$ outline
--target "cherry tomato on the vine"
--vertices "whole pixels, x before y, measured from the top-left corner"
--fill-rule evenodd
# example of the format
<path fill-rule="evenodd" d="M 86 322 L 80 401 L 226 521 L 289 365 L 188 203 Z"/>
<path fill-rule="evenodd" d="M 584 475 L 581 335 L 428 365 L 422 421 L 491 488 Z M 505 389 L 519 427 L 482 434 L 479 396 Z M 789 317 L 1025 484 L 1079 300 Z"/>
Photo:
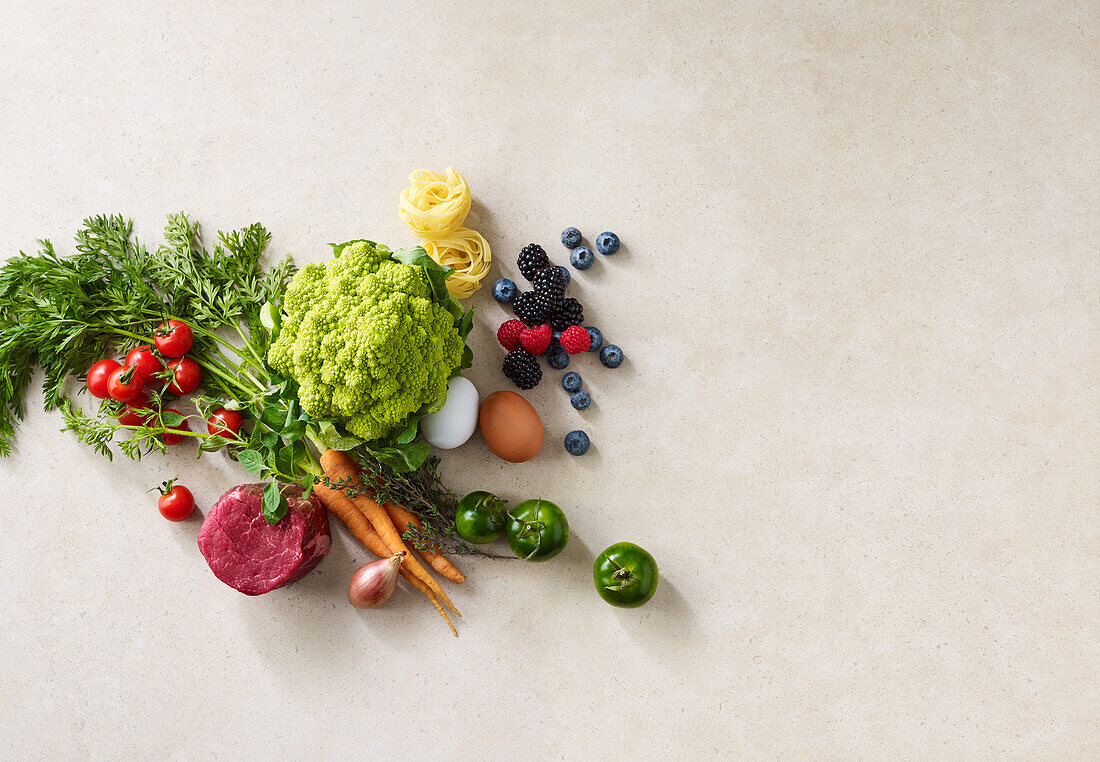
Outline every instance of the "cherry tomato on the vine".
<path fill-rule="evenodd" d="M 152 413 L 138 414 L 137 409 L 149 409 L 149 398 L 144 392 L 140 392 L 135 398 L 126 403 L 121 413 L 118 418 L 120 424 L 128 426 L 140 426 L 147 420 L 152 417 Z"/>
<path fill-rule="evenodd" d="M 104 399 L 109 396 L 108 383 L 111 374 L 120 367 L 119 363 L 112 359 L 102 359 L 93 364 L 88 370 L 86 383 L 88 391 L 97 398 Z"/>
<path fill-rule="evenodd" d="M 120 366 L 110 374 L 107 385 L 107 390 L 111 398 L 123 402 L 128 402 L 136 398 L 142 392 L 143 380 L 137 373 L 135 368 L 127 366 Z"/>
<path fill-rule="evenodd" d="M 169 392 L 178 395 L 186 395 L 196 390 L 200 384 L 202 376 L 200 366 L 193 360 L 189 358 L 183 358 L 170 361 L 167 367 L 173 371 L 173 377 L 167 388 Z"/>
<path fill-rule="evenodd" d="M 162 494 L 158 501 L 158 507 L 162 516 L 170 521 L 181 522 L 188 518 L 194 510 L 194 498 L 189 489 L 181 485 L 173 485 L 173 480 L 165 483 L 161 489 Z"/>
<path fill-rule="evenodd" d="M 189 431 L 189 424 L 185 417 L 182 422 L 178 424 L 168 425 L 164 426 L 167 430 L 161 435 L 166 445 L 176 445 L 188 437 L 182 434 L 173 433 L 173 430 L 178 431 Z M 183 416 L 178 410 L 172 409 L 165 409 L 161 412 L 164 414 L 170 413 Z"/>
<path fill-rule="evenodd" d="M 149 345 L 140 345 L 130 350 L 126 356 L 124 364 L 135 368 L 135 373 L 141 377 L 143 387 L 149 381 L 154 374 L 163 370 L 163 366 Z"/>
<path fill-rule="evenodd" d="M 212 435 L 222 436 L 228 438 L 236 438 L 243 423 L 243 415 L 238 411 L 219 408 L 211 416 L 207 422 L 208 432 Z"/>
<path fill-rule="evenodd" d="M 191 328 L 184 322 L 177 320 L 170 320 L 158 326 L 154 333 L 154 342 L 158 350 L 167 357 L 176 358 L 182 357 L 191 349 L 193 342 L 193 334 Z"/>

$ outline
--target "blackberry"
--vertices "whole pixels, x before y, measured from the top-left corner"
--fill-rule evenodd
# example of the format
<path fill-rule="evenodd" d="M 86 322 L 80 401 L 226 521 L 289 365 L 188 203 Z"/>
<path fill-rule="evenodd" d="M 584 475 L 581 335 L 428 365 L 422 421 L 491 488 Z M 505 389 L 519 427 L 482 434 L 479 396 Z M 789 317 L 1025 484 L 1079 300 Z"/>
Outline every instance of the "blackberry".
<path fill-rule="evenodd" d="M 546 318 L 546 309 L 539 304 L 536 293 L 532 291 L 528 291 L 518 295 L 513 302 L 512 307 L 515 315 L 526 324 L 530 326 L 541 324 Z"/>
<path fill-rule="evenodd" d="M 583 320 L 583 310 L 579 302 L 575 298 L 564 298 L 560 307 L 548 315 L 549 323 L 553 331 L 563 331 L 573 325 L 580 325 Z"/>
<path fill-rule="evenodd" d="M 545 251 L 539 244 L 531 243 L 526 246 L 522 249 L 517 261 L 518 266 L 522 274 L 527 280 L 531 281 L 539 270 L 549 265 L 549 261 Z"/>
<path fill-rule="evenodd" d="M 551 294 L 535 291 L 535 302 L 543 312 L 544 315 L 550 315 L 559 311 L 563 305 L 564 301 L 564 297 L 559 294 Z"/>
<path fill-rule="evenodd" d="M 532 280 L 536 293 L 563 295 L 565 291 L 567 284 L 566 278 L 561 268 L 554 266 L 549 266 L 541 269 L 537 272 Z"/>
<path fill-rule="evenodd" d="M 536 386 L 542 378 L 542 371 L 536 357 L 525 350 L 521 348 L 509 353 L 505 358 L 502 365 L 502 371 L 514 384 L 522 390 L 527 390 Z"/>

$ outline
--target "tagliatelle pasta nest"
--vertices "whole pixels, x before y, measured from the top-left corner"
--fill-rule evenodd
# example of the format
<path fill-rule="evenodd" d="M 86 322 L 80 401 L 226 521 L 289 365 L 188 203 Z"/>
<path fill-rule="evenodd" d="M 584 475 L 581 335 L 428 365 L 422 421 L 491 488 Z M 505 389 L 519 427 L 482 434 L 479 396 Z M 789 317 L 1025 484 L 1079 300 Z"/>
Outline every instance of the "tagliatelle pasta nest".
<path fill-rule="evenodd" d="M 442 265 L 453 268 L 454 272 L 447 280 L 448 291 L 458 299 L 467 298 L 479 289 L 481 280 L 489 273 L 491 258 L 489 243 L 478 233 L 462 226 L 470 210 L 472 197 L 464 176 L 449 166 L 443 174 L 427 170 L 417 170 L 408 175 L 411 185 L 402 192 L 399 207 L 399 216 L 422 241 L 422 245 L 432 259 Z"/>
<path fill-rule="evenodd" d="M 455 298 L 462 299 L 469 297 L 480 288 L 480 281 L 489 273 L 491 261 L 491 250 L 489 244 L 479 232 L 465 228 L 460 228 L 442 237 L 425 239 L 422 244 L 429 256 L 443 266 L 452 268 L 456 271 L 446 280 L 447 289 Z"/>
<path fill-rule="evenodd" d="M 414 234 L 422 238 L 430 238 L 456 231 L 465 220 L 471 205 L 471 194 L 465 179 L 461 174 L 448 167 L 445 174 L 424 170 L 416 170 L 409 175 L 411 186 L 402 192 L 399 210 L 400 217 L 410 228 Z"/>

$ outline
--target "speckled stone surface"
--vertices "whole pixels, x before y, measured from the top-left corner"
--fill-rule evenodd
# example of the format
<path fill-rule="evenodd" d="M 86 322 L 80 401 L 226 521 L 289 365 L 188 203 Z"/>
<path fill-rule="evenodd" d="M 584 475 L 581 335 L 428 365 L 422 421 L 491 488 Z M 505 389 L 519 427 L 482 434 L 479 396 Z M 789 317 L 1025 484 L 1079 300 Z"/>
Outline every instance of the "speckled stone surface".
<path fill-rule="evenodd" d="M 1099 16 L 1088 3 L 724 3 L 524 3 L 246 4 L 206 12 L 204 3 L 38 3 L 7 9 L 0 24 L 0 257 L 50 237 L 66 252 L 82 216 L 115 210 L 133 217 L 140 237 L 156 244 L 164 213 L 186 209 L 211 231 L 261 221 L 273 231 L 273 250 L 309 263 L 327 257 L 326 242 L 366 236 L 400 246 L 415 242 L 395 214 L 410 169 L 459 167 L 477 194 L 471 222 L 494 246 L 494 276 L 513 275 L 519 247 L 540 240 L 561 264 L 560 229 L 616 230 L 624 250 L 572 279 L 589 318 L 629 359 L 613 372 L 589 356 L 573 360 L 595 401 L 584 414 L 572 410 L 554 372 L 530 396 L 549 429 L 544 454 L 521 467 L 496 461 L 478 437 L 444 459 L 454 490 L 489 488 L 513 500 L 545 495 L 567 510 L 575 535 L 566 552 L 550 563 L 460 562 L 470 581 L 452 594 L 464 614 L 456 641 L 421 597 L 404 588 L 384 610 L 359 613 L 343 600 L 350 573 L 369 556 L 340 528 L 320 569 L 289 589 L 251 600 L 216 581 L 196 549 L 199 518 L 177 526 L 161 520 L 147 488 L 178 474 L 205 507 L 246 476 L 234 464 L 181 451 L 168 460 L 107 464 L 64 435 L 33 394 L 14 456 L 0 463 L 1 757 L 13 759 L 380 757 L 471 759 L 776 758 L 1095 758 L 1100 756 L 1100 261 L 1098 255 Z M 592 557 L 615 540 L 636 540 L 656 555 L 664 576 L 654 601 L 636 612 L 608 608 L 591 589 Z M 481 291 L 471 378 L 483 393 L 506 387 L 492 333 L 505 313 Z M 579 460 L 563 452 L 563 434 L 581 426 L 594 449 Z"/>

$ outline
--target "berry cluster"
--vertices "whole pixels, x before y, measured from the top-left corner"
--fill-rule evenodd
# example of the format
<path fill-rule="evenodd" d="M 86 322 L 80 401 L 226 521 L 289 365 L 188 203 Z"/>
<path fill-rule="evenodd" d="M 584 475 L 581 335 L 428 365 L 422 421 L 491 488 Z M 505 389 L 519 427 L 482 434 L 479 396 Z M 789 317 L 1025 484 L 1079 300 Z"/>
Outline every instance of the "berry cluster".
<path fill-rule="evenodd" d="M 617 367 L 622 361 L 622 352 L 612 345 L 604 346 L 602 333 L 595 327 L 583 327 L 583 306 L 574 298 L 565 295 L 571 281 L 567 268 L 551 264 L 544 248 L 532 242 L 521 250 L 517 262 L 520 272 L 532 285 L 532 290 L 521 292 L 514 281 L 503 278 L 497 281 L 493 290 L 494 299 L 503 304 L 510 304 L 516 318 L 505 322 L 498 328 L 497 339 L 508 353 L 502 367 L 503 373 L 520 388 L 526 390 L 538 384 L 543 376 L 536 357 L 544 355 L 550 368 L 563 369 L 569 365 L 571 355 L 586 352 L 599 352 L 601 361 L 608 367 Z M 575 240 L 567 235 L 569 229 L 563 233 L 563 242 Z M 581 235 L 573 229 L 578 244 Z M 590 401 L 586 391 L 582 396 Z"/>

